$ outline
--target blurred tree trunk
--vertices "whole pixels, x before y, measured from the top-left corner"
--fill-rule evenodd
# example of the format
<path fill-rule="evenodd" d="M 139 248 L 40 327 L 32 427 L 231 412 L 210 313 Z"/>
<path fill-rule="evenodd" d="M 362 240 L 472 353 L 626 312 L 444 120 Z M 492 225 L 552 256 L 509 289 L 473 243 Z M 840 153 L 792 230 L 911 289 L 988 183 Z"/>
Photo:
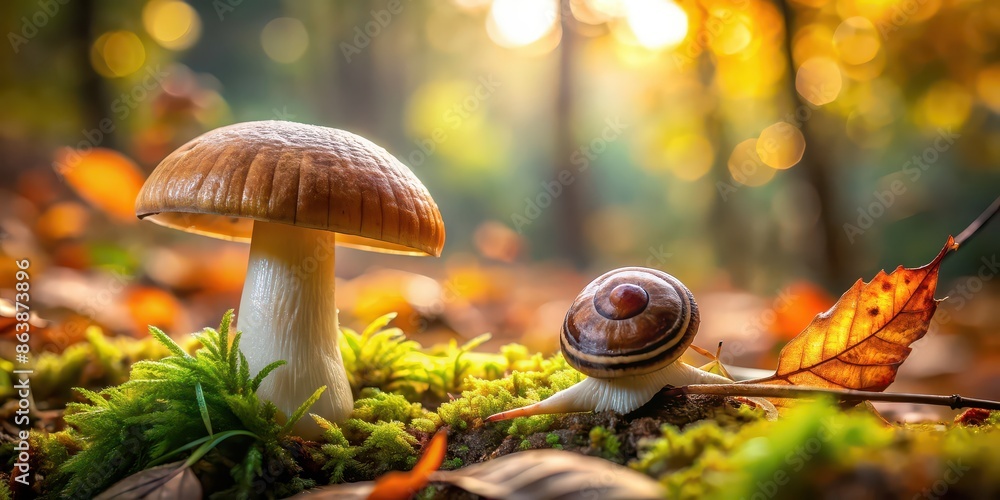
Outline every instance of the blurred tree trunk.
<path fill-rule="evenodd" d="M 77 54 L 74 58 L 78 65 L 79 78 L 76 84 L 81 121 L 80 126 L 87 129 L 99 126 L 101 120 L 108 117 L 110 110 L 110 103 L 107 90 L 103 84 L 100 77 L 91 65 L 90 51 L 92 42 L 96 38 L 93 25 L 95 5 L 93 0 L 82 0 L 70 3 L 77 9 L 72 22 L 72 30 L 69 35 L 66 43 L 73 47 Z M 106 146 L 115 145 L 116 133 L 120 126 L 105 135 L 103 144 L 94 144 Z"/>
<path fill-rule="evenodd" d="M 577 146 L 573 137 L 572 125 L 574 93 L 573 82 L 575 77 L 573 65 L 577 57 L 578 36 L 570 24 L 574 22 L 570 9 L 570 0 L 562 0 L 560 6 L 560 20 L 562 31 L 562 39 L 560 43 L 559 62 L 556 78 L 555 138 L 556 144 L 556 159 L 553 163 L 553 172 L 550 179 L 557 179 L 563 170 L 575 172 L 570 163 L 570 158 Z M 589 261 L 584 242 L 584 232 L 583 227 L 586 216 L 586 208 L 583 203 L 584 176 L 577 176 L 577 181 L 564 185 L 561 200 L 554 202 L 556 215 L 555 228 L 560 254 L 565 256 L 576 266 L 580 268 L 586 267 Z"/>
<path fill-rule="evenodd" d="M 333 86 L 338 90 L 336 110 L 329 106 L 324 111 L 325 115 L 335 117 L 334 121 L 346 129 L 364 136 L 374 136 L 378 130 L 378 112 L 380 108 L 376 101 L 379 95 L 379 85 L 375 75 L 374 39 L 364 34 L 365 24 L 371 22 L 371 11 L 383 8 L 384 4 L 374 4 L 367 2 L 345 2 L 338 11 L 343 20 L 340 25 L 339 39 L 345 42 L 356 46 L 361 52 L 352 55 L 349 61 L 338 47 L 332 57 L 337 61 Z M 363 36 L 358 34 L 354 27 L 360 27 Z M 376 37 L 384 34 L 380 31 Z"/>
<path fill-rule="evenodd" d="M 840 229 L 836 217 L 836 199 L 830 171 L 829 152 L 823 149 L 823 140 L 811 134 L 810 120 L 805 120 L 799 126 L 805 141 L 806 147 L 798 168 L 793 170 L 801 173 L 815 190 L 820 210 L 815 244 L 802 253 L 812 260 L 811 265 L 815 270 L 817 276 L 826 285 L 839 289 L 850 282 L 844 259 L 844 235 Z M 797 69 L 793 54 L 793 43 L 795 23 L 794 10 L 786 0 L 775 0 L 784 20 L 785 39 L 784 43 L 789 75 L 789 92 L 793 110 L 812 106 L 801 98 L 795 86 L 796 71 Z"/>
<path fill-rule="evenodd" d="M 709 174 L 714 188 L 713 202 L 709 214 L 708 225 L 715 230 L 709 231 L 717 254 L 717 260 L 724 265 L 735 285 L 745 287 L 750 285 L 750 270 L 752 266 L 753 255 L 747 250 L 751 235 L 748 230 L 749 226 L 741 219 L 744 211 L 740 209 L 740 197 L 738 192 L 728 191 L 735 183 L 728 169 L 729 152 L 737 145 L 727 131 L 722 113 L 722 101 L 720 91 L 713 81 L 715 77 L 714 66 L 706 47 L 696 61 L 700 83 L 711 103 L 710 110 L 705 117 L 706 133 L 713 138 L 716 145 L 715 150 L 719 152 L 716 156 Z"/>

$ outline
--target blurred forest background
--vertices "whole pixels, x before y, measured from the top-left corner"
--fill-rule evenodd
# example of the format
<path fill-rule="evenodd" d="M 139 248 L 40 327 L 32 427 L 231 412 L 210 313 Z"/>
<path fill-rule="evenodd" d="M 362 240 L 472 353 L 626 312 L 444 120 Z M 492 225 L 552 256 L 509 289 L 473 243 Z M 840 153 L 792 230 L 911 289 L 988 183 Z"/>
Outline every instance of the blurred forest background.
<path fill-rule="evenodd" d="M 437 199 L 449 231 L 442 260 L 377 255 L 345 249 L 338 256 L 338 303 L 347 326 L 358 328 L 385 312 L 400 312 L 395 324 L 424 344 L 493 332 L 492 347 L 514 340 L 551 353 L 564 312 L 583 285 L 613 266 L 640 265 L 664 269 L 688 283 L 703 306 L 702 347 L 727 340 L 725 361 L 772 368 L 778 348 L 859 278 L 870 279 L 879 269 L 923 265 L 1000 193 L 1000 3 L 988 0 L 503 0 L 326 2 L 19 0 L 0 4 L 0 28 L 8 45 L 0 49 L 0 297 L 12 300 L 16 259 L 32 259 L 32 303 L 50 334 L 34 339 L 39 350 L 58 351 L 81 338 L 86 325 L 99 324 L 110 334 L 142 335 L 150 322 L 178 335 L 213 323 L 239 300 L 248 248 L 135 221 L 132 203 L 144 178 L 166 154 L 204 131 L 238 121 L 282 119 L 342 128 L 369 137 L 409 165 Z M 990 226 L 944 264 L 938 297 L 951 296 L 903 369 L 899 387 L 1000 398 L 999 230 Z"/>

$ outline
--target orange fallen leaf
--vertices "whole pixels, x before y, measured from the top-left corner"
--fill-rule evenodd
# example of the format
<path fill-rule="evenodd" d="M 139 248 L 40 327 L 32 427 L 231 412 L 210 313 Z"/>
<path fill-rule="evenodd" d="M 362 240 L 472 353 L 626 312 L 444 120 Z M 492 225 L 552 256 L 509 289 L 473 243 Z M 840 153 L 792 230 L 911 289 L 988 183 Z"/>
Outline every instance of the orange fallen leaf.
<path fill-rule="evenodd" d="M 131 223 L 136 221 L 134 209 L 135 200 L 144 182 L 144 177 L 132 160 L 117 152 L 109 149 L 96 147 L 86 151 L 69 148 L 61 148 L 57 153 L 55 164 L 56 170 L 79 195 L 89 203 L 122 222 Z"/>
<path fill-rule="evenodd" d="M 409 472 L 390 472 L 376 480 L 374 488 L 368 497 L 369 500 L 405 500 L 410 498 L 418 491 L 428 484 L 431 474 L 439 468 L 444 459 L 447 445 L 446 431 L 442 430 L 437 432 L 428 445 L 416 465 Z"/>
<path fill-rule="evenodd" d="M 90 214 L 87 208 L 77 202 L 69 201 L 64 201 L 52 205 L 36 220 L 36 232 L 42 238 L 48 241 L 55 241 L 80 237 L 86 233 Z"/>
<path fill-rule="evenodd" d="M 134 326 L 134 332 L 147 332 L 150 325 L 156 325 L 168 331 L 173 330 L 177 325 L 179 316 L 183 315 L 183 306 L 172 294 L 159 288 L 137 285 L 127 289 L 125 301 Z"/>
<path fill-rule="evenodd" d="M 938 303 L 934 297 L 941 261 L 947 253 L 958 247 L 950 236 L 948 242 L 935 259 L 925 266 L 913 269 L 899 267 L 889 275 L 882 270 L 867 284 L 859 279 L 830 310 L 816 316 L 810 324 L 780 351 L 777 372 L 772 376 L 754 382 L 761 383 L 875 391 L 882 391 L 894 381 L 898 367 L 912 351 L 909 345 L 925 334 Z"/>
<path fill-rule="evenodd" d="M 775 313 L 775 320 L 770 330 L 782 340 L 788 340 L 794 337 L 805 328 L 818 313 L 825 311 L 834 305 L 834 300 L 827 292 L 818 286 L 807 281 L 799 281 L 790 285 L 785 289 L 784 296 L 780 305 L 774 309 Z"/>

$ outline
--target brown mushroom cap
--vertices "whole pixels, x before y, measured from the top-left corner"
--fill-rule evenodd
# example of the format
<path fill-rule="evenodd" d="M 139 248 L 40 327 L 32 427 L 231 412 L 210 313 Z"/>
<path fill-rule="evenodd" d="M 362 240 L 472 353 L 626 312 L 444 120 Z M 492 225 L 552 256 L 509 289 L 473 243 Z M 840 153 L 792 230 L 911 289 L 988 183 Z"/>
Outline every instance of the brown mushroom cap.
<path fill-rule="evenodd" d="M 145 183 L 136 200 L 136 216 L 168 227 L 228 240 L 250 241 L 254 219 L 336 232 L 338 244 L 385 252 L 439 256 L 445 240 L 445 228 L 436 204 L 424 186 L 408 168 L 381 147 L 350 132 L 325 127 L 280 121 L 261 121 L 241 123 L 213 130 L 194 139 L 167 156 L 155 169 Z"/>

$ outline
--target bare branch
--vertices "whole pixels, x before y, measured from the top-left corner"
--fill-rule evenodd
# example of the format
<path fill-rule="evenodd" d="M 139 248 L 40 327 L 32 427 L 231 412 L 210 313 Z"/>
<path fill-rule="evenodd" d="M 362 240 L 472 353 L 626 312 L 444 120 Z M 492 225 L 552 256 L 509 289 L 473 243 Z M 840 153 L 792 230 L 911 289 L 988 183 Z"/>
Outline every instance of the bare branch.
<path fill-rule="evenodd" d="M 963 397 L 957 394 L 949 396 L 906 393 L 890 393 L 866 391 L 759 384 L 697 384 L 667 390 L 667 395 L 700 394 L 753 397 L 796 398 L 811 398 L 829 396 L 844 402 L 880 401 L 887 402 L 923 404 L 942 406 L 947 406 L 953 409 L 966 408 L 979 408 L 993 410 L 1000 410 L 1000 401 L 995 401 Z"/>

